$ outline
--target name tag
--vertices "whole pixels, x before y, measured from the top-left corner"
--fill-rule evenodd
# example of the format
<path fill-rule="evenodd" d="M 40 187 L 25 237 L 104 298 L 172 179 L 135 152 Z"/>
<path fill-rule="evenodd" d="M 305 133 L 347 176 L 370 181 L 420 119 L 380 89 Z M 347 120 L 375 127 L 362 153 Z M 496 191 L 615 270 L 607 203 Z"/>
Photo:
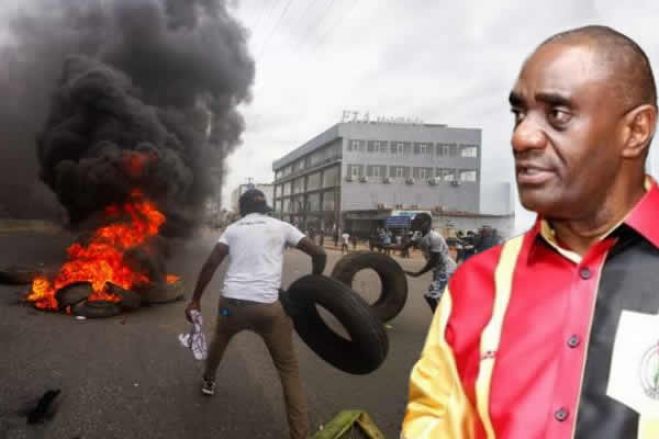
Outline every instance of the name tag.
<path fill-rule="evenodd" d="M 659 315 L 653 315 L 623 310 L 615 338 L 611 367 L 607 389 L 607 395 L 626 405 L 639 413 L 644 419 L 659 419 Z"/>

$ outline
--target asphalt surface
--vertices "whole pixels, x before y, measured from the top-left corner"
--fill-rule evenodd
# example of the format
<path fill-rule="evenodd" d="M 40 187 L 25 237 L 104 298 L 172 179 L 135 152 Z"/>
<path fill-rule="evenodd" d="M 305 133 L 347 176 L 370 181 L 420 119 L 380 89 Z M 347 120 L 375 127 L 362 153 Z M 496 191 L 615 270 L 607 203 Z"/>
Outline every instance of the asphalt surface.
<path fill-rule="evenodd" d="M 242 333 L 233 340 L 220 367 L 216 395 L 211 398 L 201 395 L 199 388 L 202 364 L 194 360 L 190 352 L 179 345 L 177 335 L 189 328 L 183 313 L 185 302 L 144 307 L 134 312 L 107 319 L 81 321 L 66 315 L 38 311 L 18 300 L 24 287 L 0 285 L 0 438 L 285 438 L 288 434 L 282 394 L 277 373 L 261 340 L 253 333 Z M 366 376 L 353 376 L 335 369 L 315 355 L 297 336 L 295 340 L 303 380 L 311 411 L 312 428 L 317 429 L 342 409 L 357 408 L 366 410 L 389 439 L 398 437 L 406 400 L 409 373 L 420 352 L 432 316 L 421 295 L 430 281 L 430 273 L 420 278 L 409 279 L 410 293 L 404 311 L 387 325 L 390 347 L 389 356 L 378 370 Z M 64 248 L 73 240 L 67 233 L 22 233 L 0 234 L 0 265 L 41 263 L 55 267 L 65 258 Z M 182 276 L 190 289 L 218 234 L 207 231 L 190 240 L 173 243 L 173 256 L 168 265 L 169 271 Z M 27 425 L 25 413 L 48 389 L 61 389 L 54 417 L 38 425 Z M 309 257 L 296 250 L 288 250 L 286 257 L 283 282 L 285 286 L 312 269 Z M 221 275 L 220 269 L 209 287 L 202 303 L 206 334 L 212 333 Z M 372 299 L 380 284 L 375 273 L 361 272 L 355 287 L 364 291 L 366 299 Z M 397 259 L 404 268 L 419 269 L 424 261 L 417 259 Z M 338 251 L 328 250 L 327 275 L 340 255 Z"/>

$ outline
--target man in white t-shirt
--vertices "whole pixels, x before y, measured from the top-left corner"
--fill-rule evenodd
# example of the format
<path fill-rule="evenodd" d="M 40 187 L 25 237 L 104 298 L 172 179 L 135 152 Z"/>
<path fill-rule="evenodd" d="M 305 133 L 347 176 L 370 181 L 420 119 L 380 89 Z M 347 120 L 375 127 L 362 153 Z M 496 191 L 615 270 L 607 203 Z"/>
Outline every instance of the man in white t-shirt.
<path fill-rule="evenodd" d="M 241 219 L 227 227 L 201 270 L 191 301 L 186 309 L 186 315 L 190 320 L 190 311 L 200 309 L 200 300 L 206 287 L 217 268 L 228 254 L 229 262 L 220 299 L 216 334 L 210 348 L 203 379 L 202 392 L 207 395 L 213 395 L 215 387 L 215 375 L 224 352 L 232 337 L 243 330 L 252 330 L 262 337 L 278 371 L 283 388 L 291 438 L 305 438 L 309 436 L 308 410 L 300 378 L 298 364 L 292 341 L 293 323 L 278 300 L 278 295 L 281 284 L 284 251 L 286 247 L 295 247 L 312 256 L 312 274 L 321 274 L 325 267 L 326 255 L 323 249 L 315 244 L 294 226 L 266 215 L 270 211 L 263 193 L 255 188 L 244 193 L 239 200 Z"/>
<path fill-rule="evenodd" d="M 433 274 L 433 280 L 424 296 L 432 311 L 434 312 L 450 277 L 456 268 L 456 263 L 450 258 L 448 245 L 444 239 L 439 233 L 432 229 L 432 217 L 427 213 L 422 212 L 416 215 L 411 224 L 411 230 L 415 232 L 420 232 L 421 236 L 407 244 L 403 249 L 415 244 L 421 249 L 426 260 L 426 264 L 419 272 L 414 272 L 406 271 L 407 274 L 413 277 L 418 277 L 432 270 Z"/>
<path fill-rule="evenodd" d="M 341 252 L 343 253 L 344 249 L 347 253 L 349 250 L 349 246 L 350 234 L 346 231 L 344 231 L 342 235 Z"/>

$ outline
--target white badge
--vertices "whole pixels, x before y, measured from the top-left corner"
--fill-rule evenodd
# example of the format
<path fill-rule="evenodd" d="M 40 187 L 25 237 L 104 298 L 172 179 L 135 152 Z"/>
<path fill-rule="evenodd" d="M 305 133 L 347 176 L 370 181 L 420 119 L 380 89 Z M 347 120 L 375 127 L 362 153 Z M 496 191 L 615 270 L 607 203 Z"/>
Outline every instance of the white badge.
<path fill-rule="evenodd" d="M 620 319 L 616 335 L 607 390 L 607 395 L 621 402 L 636 411 L 645 418 L 659 419 L 659 315 L 653 315 L 623 310 Z"/>

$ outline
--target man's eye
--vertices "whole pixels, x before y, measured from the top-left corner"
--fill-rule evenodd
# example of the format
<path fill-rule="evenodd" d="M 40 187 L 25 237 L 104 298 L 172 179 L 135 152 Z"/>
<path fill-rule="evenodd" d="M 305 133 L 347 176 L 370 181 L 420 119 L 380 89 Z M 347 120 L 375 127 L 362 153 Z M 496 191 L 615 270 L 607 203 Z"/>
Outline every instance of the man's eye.
<path fill-rule="evenodd" d="M 515 124 L 517 124 L 522 120 L 524 116 L 524 112 L 521 109 L 517 108 L 511 108 L 511 112 L 513 113 L 514 117 Z"/>
<path fill-rule="evenodd" d="M 563 109 L 557 108 L 552 108 L 549 112 L 548 116 L 551 123 L 554 124 L 563 125 L 569 122 L 572 117 L 571 113 Z"/>

